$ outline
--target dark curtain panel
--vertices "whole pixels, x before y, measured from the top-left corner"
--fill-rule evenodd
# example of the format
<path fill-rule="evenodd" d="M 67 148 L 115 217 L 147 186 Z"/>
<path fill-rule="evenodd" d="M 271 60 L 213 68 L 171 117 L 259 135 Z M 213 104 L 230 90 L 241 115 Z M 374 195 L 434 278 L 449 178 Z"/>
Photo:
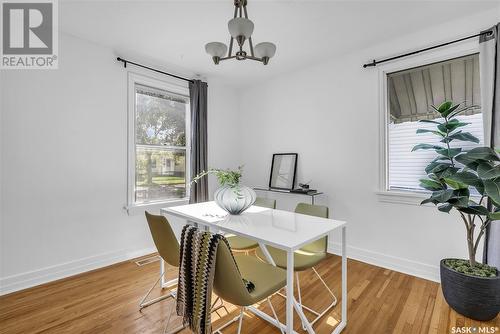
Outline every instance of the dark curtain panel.
<path fill-rule="evenodd" d="M 190 171 L 192 178 L 201 172 L 208 170 L 207 145 L 207 83 L 199 80 L 195 80 L 189 83 L 191 118 L 191 143 L 190 162 L 191 166 Z M 190 203 L 195 203 L 208 201 L 208 181 L 206 177 L 191 185 L 190 198 Z"/>
<path fill-rule="evenodd" d="M 492 31 L 494 34 L 480 36 L 480 71 L 482 108 L 484 125 L 485 141 L 485 145 L 495 148 L 500 148 L 500 48 L 499 37 L 500 27 L 500 23 L 485 31 Z M 496 267 L 500 269 L 500 221 L 492 221 L 486 229 L 485 244 L 483 258 L 483 262 Z M 491 209 L 491 203 L 489 205 Z"/>

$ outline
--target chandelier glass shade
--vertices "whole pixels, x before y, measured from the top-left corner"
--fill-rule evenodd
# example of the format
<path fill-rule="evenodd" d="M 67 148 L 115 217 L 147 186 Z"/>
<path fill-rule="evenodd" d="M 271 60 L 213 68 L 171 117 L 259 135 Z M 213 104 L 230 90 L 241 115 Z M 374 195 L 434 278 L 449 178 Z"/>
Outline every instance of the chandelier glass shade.
<path fill-rule="evenodd" d="M 244 60 L 249 59 L 259 61 L 266 65 L 275 54 L 276 50 L 276 46 L 272 43 L 268 42 L 264 42 L 257 44 L 254 49 L 252 38 L 254 27 L 254 23 L 248 19 L 247 8 L 247 0 L 234 0 L 234 17 L 228 23 L 228 29 L 231 37 L 229 44 L 229 48 L 223 42 L 210 42 L 205 45 L 205 50 L 212 58 L 216 66 L 220 61 L 229 59 Z M 247 40 L 248 42 L 249 53 L 243 49 Z M 237 48 L 235 53 L 233 55 L 233 48 Z M 237 45 L 233 45 L 235 40 Z"/>

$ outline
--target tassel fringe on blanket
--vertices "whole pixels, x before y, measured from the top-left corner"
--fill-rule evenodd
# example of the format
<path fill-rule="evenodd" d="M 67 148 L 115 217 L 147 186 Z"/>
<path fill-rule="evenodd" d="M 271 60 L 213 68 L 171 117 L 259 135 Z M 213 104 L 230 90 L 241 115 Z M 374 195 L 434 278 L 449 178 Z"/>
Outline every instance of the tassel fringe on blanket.
<path fill-rule="evenodd" d="M 211 325 L 211 300 L 213 281 L 215 273 L 217 249 L 220 242 L 224 242 L 230 249 L 229 244 L 225 237 L 220 234 L 213 234 L 209 232 L 200 231 L 195 227 L 187 225 L 182 229 L 180 248 L 180 259 L 177 301 L 177 314 L 183 317 L 183 323 L 195 333 L 202 334 L 210 334 L 212 330 Z M 254 287 L 253 283 L 243 280 L 246 285 L 248 290 L 252 291 Z"/>

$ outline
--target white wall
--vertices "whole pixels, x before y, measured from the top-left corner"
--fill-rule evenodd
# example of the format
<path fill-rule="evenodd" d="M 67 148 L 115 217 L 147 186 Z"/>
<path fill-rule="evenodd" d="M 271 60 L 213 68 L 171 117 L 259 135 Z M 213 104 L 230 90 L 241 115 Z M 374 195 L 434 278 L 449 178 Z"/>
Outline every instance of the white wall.
<path fill-rule="evenodd" d="M 446 215 L 431 207 L 380 202 L 376 193 L 379 189 L 379 82 L 377 69 L 363 69 L 361 65 L 370 59 L 385 57 L 475 33 L 496 23 L 499 17 L 498 13 L 492 11 L 422 31 L 378 46 L 348 54 L 272 80 L 258 86 L 244 89 L 240 103 L 240 135 L 242 146 L 241 157 L 246 166 L 244 180 L 249 185 L 267 185 L 272 152 L 295 152 L 299 153 L 298 182 L 313 180 L 312 187 L 326 192 L 333 218 L 348 221 L 348 256 L 437 281 L 439 260 L 445 257 L 466 257 L 464 226 L 456 215 Z M 331 250 L 338 251 L 338 244 L 331 240 Z"/>
<path fill-rule="evenodd" d="M 2 204 L 0 217 L 2 221 L 0 281 L 1 292 L 4 293 L 130 258 L 152 250 L 153 245 L 143 214 L 129 215 L 122 209 L 126 201 L 127 183 L 127 70 L 115 60 L 116 56 L 111 50 L 62 33 L 60 39 L 60 61 L 58 70 L 1 71 L 1 78 L 1 186 Z M 233 90 L 214 80 L 209 80 L 209 165 L 225 167 L 237 164 L 229 152 L 236 152 L 236 142 L 226 138 L 234 138 L 238 100 Z M 129 65 L 128 70 L 139 71 Z"/>

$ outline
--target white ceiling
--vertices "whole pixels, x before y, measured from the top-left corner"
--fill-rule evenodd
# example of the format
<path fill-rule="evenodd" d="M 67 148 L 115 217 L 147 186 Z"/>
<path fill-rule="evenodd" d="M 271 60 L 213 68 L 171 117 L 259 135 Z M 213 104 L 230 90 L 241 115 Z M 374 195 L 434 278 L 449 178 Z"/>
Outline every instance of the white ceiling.
<path fill-rule="evenodd" d="M 265 80 L 277 74 L 297 69 L 311 63 L 322 61 L 336 55 L 394 38 L 445 21 L 487 10 L 498 10 L 499 1 L 384 1 L 279 1 L 249 0 L 248 9 L 249 18 L 255 23 L 253 38 L 255 44 L 265 40 L 277 44 L 277 53 L 268 66 L 249 60 L 241 62 L 227 61 L 216 67 L 204 50 L 205 43 L 212 41 L 228 42 L 227 21 L 233 16 L 233 0 L 207 1 L 185 1 L 60 1 L 60 24 L 62 31 L 113 48 L 116 52 L 166 67 L 182 68 L 206 76 L 219 76 L 234 85 Z"/>

